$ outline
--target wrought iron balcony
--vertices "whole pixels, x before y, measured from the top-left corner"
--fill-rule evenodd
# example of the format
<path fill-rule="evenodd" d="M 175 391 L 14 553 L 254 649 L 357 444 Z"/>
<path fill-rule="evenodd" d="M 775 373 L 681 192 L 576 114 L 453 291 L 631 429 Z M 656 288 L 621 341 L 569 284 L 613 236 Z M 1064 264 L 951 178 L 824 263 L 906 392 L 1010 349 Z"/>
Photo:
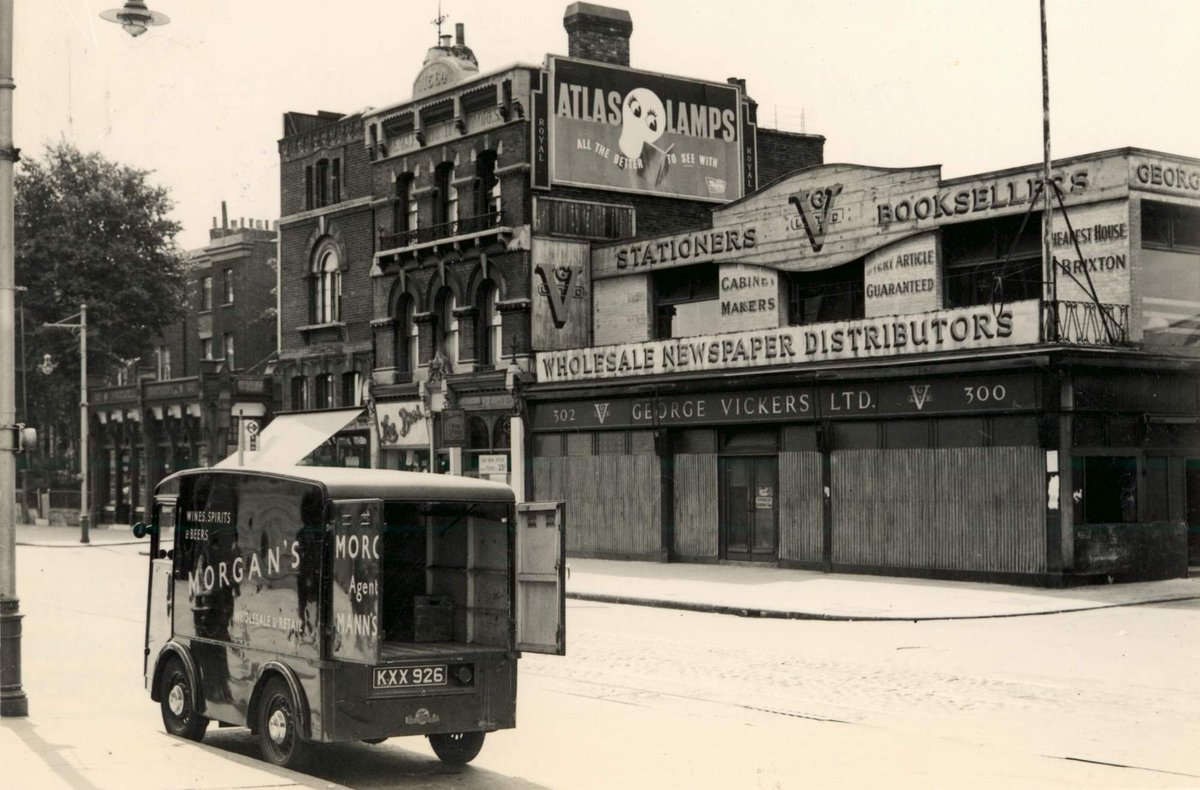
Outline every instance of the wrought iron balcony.
<path fill-rule="evenodd" d="M 396 233 L 380 233 L 379 246 L 380 251 L 403 249 L 457 238 L 482 235 L 486 232 L 501 228 L 502 211 L 497 210 L 490 212 L 453 221 Z"/>
<path fill-rule="evenodd" d="M 1091 345 L 1114 346 L 1128 344 L 1128 305 L 1067 301 L 1043 303 L 1043 322 L 1044 334 L 1047 341 L 1078 345 Z"/>

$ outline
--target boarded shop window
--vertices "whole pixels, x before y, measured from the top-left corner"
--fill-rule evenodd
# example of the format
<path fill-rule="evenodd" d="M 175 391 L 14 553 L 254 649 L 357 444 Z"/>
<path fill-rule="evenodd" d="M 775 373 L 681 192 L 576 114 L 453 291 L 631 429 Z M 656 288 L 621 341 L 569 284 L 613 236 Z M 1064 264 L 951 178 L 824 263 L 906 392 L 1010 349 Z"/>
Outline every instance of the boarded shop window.
<path fill-rule="evenodd" d="M 720 448 L 722 453 L 733 454 L 775 454 L 779 448 L 779 431 L 775 429 L 735 429 L 720 432 Z"/>
<path fill-rule="evenodd" d="M 676 437 L 675 452 L 681 454 L 692 454 L 715 453 L 717 449 L 717 442 L 716 431 L 709 429 L 680 430 Z"/>
<path fill-rule="evenodd" d="M 654 335 L 656 339 L 712 334 L 720 324 L 720 309 L 717 268 L 715 264 L 700 264 L 669 269 L 653 273 L 652 277 L 654 301 Z"/>
<path fill-rule="evenodd" d="M 1040 298 L 1042 294 L 1041 229 L 1040 212 L 1018 215 L 977 222 L 943 226 L 943 256 L 945 264 L 945 298 L 947 307 L 962 307 L 1002 301 L 1009 302 Z"/>
<path fill-rule="evenodd" d="M 1076 415 L 1073 421 L 1073 444 L 1077 447 L 1101 447 L 1107 444 L 1106 418 L 1099 416 L 1090 416 Z"/>
<path fill-rule="evenodd" d="M 884 423 L 885 437 L 885 447 L 891 449 L 926 448 L 930 446 L 930 422 L 926 420 L 895 420 Z M 976 437 L 973 443 L 968 445 L 953 445 L 956 446 L 977 446 L 982 443 L 982 438 Z M 982 428 L 982 420 L 957 421 L 947 421 L 948 422 L 971 422 L 978 423 Z M 939 440 L 941 437 L 941 426 L 939 426 Z"/>
<path fill-rule="evenodd" d="M 938 420 L 936 425 L 937 437 L 937 446 L 941 448 L 964 447 L 976 447 L 987 446 L 989 439 L 987 421 L 982 418 L 951 418 Z"/>
<path fill-rule="evenodd" d="M 1002 416 L 991 419 L 992 446 L 1035 446 L 1039 445 L 1037 418 L 1029 416 Z"/>
<path fill-rule="evenodd" d="M 596 455 L 621 455 L 626 453 L 627 439 L 625 432 L 616 431 L 618 432 L 605 432 L 597 434 L 596 449 Z"/>
<path fill-rule="evenodd" d="M 629 441 L 630 453 L 634 455 L 651 455 L 655 453 L 654 432 L 649 430 L 633 431 L 629 432 Z"/>
<path fill-rule="evenodd" d="M 535 434 L 533 438 L 533 447 L 534 457 L 541 458 L 560 457 L 564 455 L 563 446 L 563 434 Z"/>
<path fill-rule="evenodd" d="M 834 450 L 872 449 L 878 449 L 880 445 L 880 424 L 875 422 L 843 422 L 832 425 L 832 445 Z"/>
<path fill-rule="evenodd" d="M 1170 459 L 1163 456 L 1148 456 L 1144 460 L 1145 502 L 1145 520 L 1151 522 L 1161 522 L 1170 520 Z"/>
<path fill-rule="evenodd" d="M 801 425 L 790 425 L 783 428 L 783 441 L 782 450 L 792 452 L 816 451 L 820 450 L 817 438 L 816 424 L 803 424 Z"/>
<path fill-rule="evenodd" d="M 580 433 L 571 433 L 566 435 L 566 455 L 571 456 L 590 456 L 594 454 L 594 434 L 585 432 Z"/>
<path fill-rule="evenodd" d="M 1130 447 L 1140 445 L 1142 440 L 1142 419 L 1133 417 L 1114 417 L 1108 418 L 1108 445 L 1114 447 Z"/>
<path fill-rule="evenodd" d="M 1134 523 L 1138 520 L 1137 495 L 1137 458 L 1132 456 L 1086 456 L 1075 458 L 1074 474 L 1075 482 L 1072 496 L 1075 502 L 1075 523 L 1086 524 L 1109 524 Z"/>
<path fill-rule="evenodd" d="M 798 272 L 789 274 L 789 323 L 795 325 L 834 321 L 859 319 L 865 316 L 863 262 L 860 260 L 817 272 Z"/>

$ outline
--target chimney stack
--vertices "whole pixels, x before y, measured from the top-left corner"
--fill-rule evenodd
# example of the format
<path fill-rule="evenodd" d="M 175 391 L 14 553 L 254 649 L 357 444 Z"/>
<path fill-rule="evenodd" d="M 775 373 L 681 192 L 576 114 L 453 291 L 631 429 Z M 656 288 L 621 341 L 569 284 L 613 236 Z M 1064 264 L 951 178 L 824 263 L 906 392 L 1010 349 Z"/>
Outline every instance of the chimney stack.
<path fill-rule="evenodd" d="M 465 46 L 465 27 L 464 23 L 456 23 L 455 30 L 456 28 L 456 45 L 460 47 Z"/>
<path fill-rule="evenodd" d="M 563 22 L 568 35 L 568 56 L 575 58 L 581 58 L 628 67 L 630 63 L 629 41 L 633 27 L 631 16 L 628 11 L 584 2 L 575 2 L 567 7 Z"/>

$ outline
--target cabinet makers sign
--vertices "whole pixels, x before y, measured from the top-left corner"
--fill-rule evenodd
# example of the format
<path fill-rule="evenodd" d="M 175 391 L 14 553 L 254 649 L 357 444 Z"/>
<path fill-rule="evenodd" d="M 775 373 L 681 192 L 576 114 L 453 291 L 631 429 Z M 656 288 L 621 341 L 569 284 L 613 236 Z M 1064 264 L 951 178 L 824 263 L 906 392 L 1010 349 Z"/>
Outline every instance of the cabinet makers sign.
<path fill-rule="evenodd" d="M 553 91 L 550 98 L 552 173 L 554 182 L 725 202 L 742 196 L 742 134 L 739 92 L 734 86 L 692 81 L 591 62 L 552 58 L 551 63 Z"/>
<path fill-rule="evenodd" d="M 791 366 L 811 362 L 903 356 L 926 353 L 1005 347 L 1038 343 L 1038 300 L 1033 300 L 998 306 L 988 305 L 927 313 L 702 336 L 542 353 L 537 354 L 537 374 L 539 382 L 562 382 L 631 377 L 684 372 Z"/>

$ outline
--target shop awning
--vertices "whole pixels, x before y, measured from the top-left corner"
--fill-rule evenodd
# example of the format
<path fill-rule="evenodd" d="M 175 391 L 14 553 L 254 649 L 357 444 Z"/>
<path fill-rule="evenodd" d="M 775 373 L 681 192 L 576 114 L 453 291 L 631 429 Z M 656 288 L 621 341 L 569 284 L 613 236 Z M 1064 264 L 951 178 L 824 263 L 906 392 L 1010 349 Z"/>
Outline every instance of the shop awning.
<path fill-rule="evenodd" d="M 356 420 L 365 410 L 360 408 L 277 415 L 256 439 L 257 449 L 243 448 L 243 463 L 239 463 L 239 452 L 235 453 L 214 465 L 219 468 L 243 467 L 251 468 L 293 466 L 302 460 L 321 444 Z"/>

